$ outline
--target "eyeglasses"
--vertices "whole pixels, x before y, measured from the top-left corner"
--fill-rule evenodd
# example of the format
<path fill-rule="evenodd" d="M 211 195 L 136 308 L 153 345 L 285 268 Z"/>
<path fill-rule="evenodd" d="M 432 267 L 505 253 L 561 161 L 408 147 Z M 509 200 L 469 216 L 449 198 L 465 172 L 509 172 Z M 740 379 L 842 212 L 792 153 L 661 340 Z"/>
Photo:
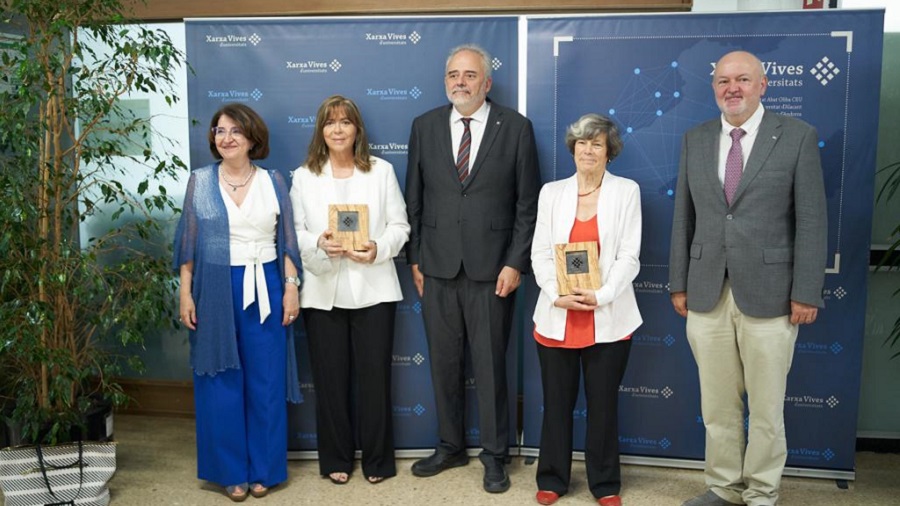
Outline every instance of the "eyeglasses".
<path fill-rule="evenodd" d="M 211 130 L 215 137 L 223 138 L 230 134 L 232 138 L 238 138 L 244 136 L 242 129 L 238 127 L 234 127 L 230 129 L 222 127 L 212 127 Z"/>

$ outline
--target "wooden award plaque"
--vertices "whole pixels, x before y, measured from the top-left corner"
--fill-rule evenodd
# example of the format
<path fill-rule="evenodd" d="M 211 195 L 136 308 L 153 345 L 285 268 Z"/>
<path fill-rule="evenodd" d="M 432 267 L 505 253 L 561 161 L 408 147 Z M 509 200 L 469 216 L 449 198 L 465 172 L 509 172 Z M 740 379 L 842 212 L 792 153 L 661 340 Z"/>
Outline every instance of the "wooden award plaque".
<path fill-rule="evenodd" d="M 575 287 L 597 290 L 601 287 L 599 264 L 599 250 L 596 242 L 575 242 L 555 245 L 555 261 L 559 295 L 566 295 L 573 294 Z"/>
<path fill-rule="evenodd" d="M 344 249 L 348 251 L 365 251 L 364 245 L 369 241 L 368 230 L 368 208 L 366 204 L 330 204 L 329 209 L 329 227 L 334 233 L 334 240 L 339 241 Z"/>

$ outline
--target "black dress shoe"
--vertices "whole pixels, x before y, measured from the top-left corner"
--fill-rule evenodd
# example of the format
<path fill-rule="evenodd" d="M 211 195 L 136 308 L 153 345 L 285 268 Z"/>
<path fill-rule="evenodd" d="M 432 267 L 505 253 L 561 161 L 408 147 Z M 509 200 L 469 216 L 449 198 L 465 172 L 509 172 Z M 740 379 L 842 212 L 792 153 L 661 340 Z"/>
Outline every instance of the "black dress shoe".
<path fill-rule="evenodd" d="M 432 455 L 426 458 L 418 460 L 413 464 L 411 469 L 413 474 L 418 477 L 428 477 L 436 475 L 447 469 L 463 466 L 468 464 L 468 456 L 464 450 L 454 454 L 448 454 L 437 451 Z"/>
<path fill-rule="evenodd" d="M 484 465 L 484 477 L 483 482 L 484 490 L 490 493 L 502 493 L 507 491 L 510 487 L 510 480 L 503 464 L 503 461 L 492 457 L 482 456 L 481 460 Z"/>

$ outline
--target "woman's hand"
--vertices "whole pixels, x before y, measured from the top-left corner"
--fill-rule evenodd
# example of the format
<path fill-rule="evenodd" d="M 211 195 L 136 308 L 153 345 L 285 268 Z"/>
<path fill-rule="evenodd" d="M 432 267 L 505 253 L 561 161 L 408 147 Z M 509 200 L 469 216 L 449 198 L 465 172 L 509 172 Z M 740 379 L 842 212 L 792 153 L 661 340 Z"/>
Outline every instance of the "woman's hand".
<path fill-rule="evenodd" d="M 598 306 L 594 290 L 573 287 L 574 294 L 567 295 L 558 297 L 554 303 L 554 306 L 568 310 L 585 311 L 594 311 Z"/>
<path fill-rule="evenodd" d="M 196 330 L 197 321 L 195 304 L 190 292 L 184 293 L 183 290 L 180 296 L 179 320 L 184 326 L 191 330 Z"/>
<path fill-rule="evenodd" d="M 193 299 L 191 290 L 192 282 L 193 261 L 190 261 L 180 266 L 180 280 L 179 293 L 180 297 L 179 308 L 179 320 L 186 327 L 191 330 L 196 330 L 197 319 L 195 303 Z"/>
<path fill-rule="evenodd" d="M 354 261 L 359 263 L 368 264 L 374 263 L 377 253 L 377 244 L 373 241 L 368 241 L 364 246 L 366 249 L 362 251 L 349 251 L 345 252 L 345 256 Z"/>
<path fill-rule="evenodd" d="M 340 242 L 333 240 L 333 231 L 327 228 L 319 237 L 317 243 L 317 247 L 325 252 L 328 257 L 332 258 L 340 256 L 344 254 L 344 251 Z"/>
<path fill-rule="evenodd" d="M 299 292 L 299 288 L 295 285 L 291 283 L 285 283 L 283 299 L 283 318 L 282 325 L 287 326 L 295 322 L 300 313 Z"/>

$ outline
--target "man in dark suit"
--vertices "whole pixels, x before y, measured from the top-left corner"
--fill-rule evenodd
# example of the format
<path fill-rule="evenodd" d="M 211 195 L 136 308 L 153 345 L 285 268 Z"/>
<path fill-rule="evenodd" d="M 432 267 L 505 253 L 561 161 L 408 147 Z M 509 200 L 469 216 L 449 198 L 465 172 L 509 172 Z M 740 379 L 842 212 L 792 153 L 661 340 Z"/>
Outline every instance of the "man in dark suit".
<path fill-rule="evenodd" d="M 752 54 L 738 50 L 723 56 L 714 68 L 713 89 L 722 117 L 697 126 L 684 135 L 676 194 L 670 258 L 670 293 L 676 311 L 687 318 L 686 332 L 699 370 L 702 415 L 706 430 L 706 493 L 685 502 L 685 506 L 745 504 L 775 505 L 787 453 L 783 413 L 786 385 L 799 325 L 814 322 L 822 300 L 827 242 L 826 203 L 816 129 L 799 120 L 765 111 L 760 102 L 768 83 L 760 61 Z M 744 394 L 750 407 L 748 442 L 744 436 Z"/>
<path fill-rule="evenodd" d="M 485 467 L 484 487 L 487 492 L 505 492 L 511 485 L 504 466 L 508 456 L 509 423 L 505 360 L 514 304 L 513 293 L 520 284 L 520 275 L 529 269 L 530 246 L 535 225 L 540 179 L 532 123 L 520 114 L 485 99 L 491 87 L 490 56 L 478 46 L 466 45 L 455 48 L 447 60 L 445 78 L 446 93 L 452 105 L 439 107 L 415 118 L 411 130 L 406 185 L 406 200 L 411 231 L 407 254 L 415 284 L 423 303 L 423 316 L 428 340 L 439 427 L 440 442 L 434 454 L 413 464 L 412 473 L 423 478 L 468 463 L 464 434 L 464 347 L 470 350 L 477 389 L 482 461 Z"/>

